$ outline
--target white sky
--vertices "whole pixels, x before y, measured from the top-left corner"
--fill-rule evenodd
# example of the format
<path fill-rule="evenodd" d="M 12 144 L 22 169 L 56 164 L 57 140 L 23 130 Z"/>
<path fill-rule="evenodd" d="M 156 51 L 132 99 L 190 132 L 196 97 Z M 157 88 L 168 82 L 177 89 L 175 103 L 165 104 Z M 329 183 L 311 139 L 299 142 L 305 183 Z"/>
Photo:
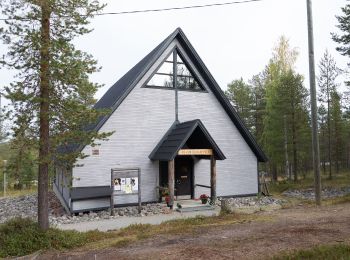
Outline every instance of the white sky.
<path fill-rule="evenodd" d="M 306 77 L 305 84 L 309 88 L 308 79 L 306 0 L 264 0 L 262 2 L 166 12 L 102 16 L 95 18 L 91 25 L 94 29 L 92 33 L 77 40 L 77 46 L 83 50 L 89 52 L 99 61 L 102 71 L 92 76 L 92 80 L 105 85 L 98 93 L 96 97 L 100 98 L 109 87 L 178 27 L 181 27 L 221 87 L 225 89 L 228 83 L 234 79 L 242 77 L 246 80 L 263 70 L 271 56 L 272 49 L 281 35 L 285 35 L 290 40 L 291 46 L 299 48 L 300 55 L 297 64 L 297 71 Z M 346 0 L 313 0 L 315 49 L 317 64 L 327 47 L 341 68 L 345 68 L 347 60 L 335 51 L 336 44 L 331 40 L 330 32 L 337 32 L 335 15 L 341 14 L 340 8 L 346 5 Z M 103 12 L 112 12 L 147 9 L 186 6 L 200 4 L 221 3 L 229 0 L 126 0 L 104 0 L 108 5 Z M 0 88 L 11 80 L 10 73 L 0 69 Z"/>

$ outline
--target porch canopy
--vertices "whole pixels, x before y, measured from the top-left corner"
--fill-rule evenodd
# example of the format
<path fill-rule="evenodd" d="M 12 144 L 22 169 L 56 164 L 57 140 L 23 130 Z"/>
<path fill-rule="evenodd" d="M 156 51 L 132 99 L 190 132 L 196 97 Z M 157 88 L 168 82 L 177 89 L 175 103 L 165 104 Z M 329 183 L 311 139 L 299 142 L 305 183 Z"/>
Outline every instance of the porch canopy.
<path fill-rule="evenodd" d="M 168 181 L 170 197 L 170 205 L 173 206 L 174 196 L 174 178 L 175 172 L 174 161 L 176 156 L 195 156 L 202 159 L 211 159 L 211 200 L 216 201 L 216 160 L 223 160 L 227 158 L 225 156 L 200 120 L 196 118 L 196 120 L 179 123 L 174 123 L 149 156 L 150 160 L 168 161 Z"/>

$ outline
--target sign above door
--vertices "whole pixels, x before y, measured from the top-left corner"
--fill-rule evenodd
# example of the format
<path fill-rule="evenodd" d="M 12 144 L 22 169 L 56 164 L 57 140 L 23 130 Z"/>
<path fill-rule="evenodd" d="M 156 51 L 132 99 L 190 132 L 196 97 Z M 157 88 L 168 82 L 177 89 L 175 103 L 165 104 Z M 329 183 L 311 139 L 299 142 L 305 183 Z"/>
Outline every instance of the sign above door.
<path fill-rule="evenodd" d="M 211 149 L 181 149 L 180 151 L 179 149 L 178 155 L 213 155 L 213 150 Z"/>

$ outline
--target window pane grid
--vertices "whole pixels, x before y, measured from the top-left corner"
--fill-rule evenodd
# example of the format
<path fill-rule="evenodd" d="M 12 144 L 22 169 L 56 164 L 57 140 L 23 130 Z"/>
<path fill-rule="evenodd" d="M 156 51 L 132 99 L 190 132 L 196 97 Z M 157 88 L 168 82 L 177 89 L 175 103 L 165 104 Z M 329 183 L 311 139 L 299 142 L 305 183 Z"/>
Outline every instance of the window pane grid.
<path fill-rule="evenodd" d="M 146 86 L 160 88 L 173 89 L 174 68 L 173 67 L 174 62 L 173 61 L 173 54 L 171 54 L 163 63 L 156 73 L 153 76 Z M 178 89 L 183 90 L 202 91 L 204 90 L 198 83 L 188 68 L 179 55 L 177 55 L 177 59 L 176 63 L 177 67 L 176 69 L 177 75 L 176 81 Z"/>

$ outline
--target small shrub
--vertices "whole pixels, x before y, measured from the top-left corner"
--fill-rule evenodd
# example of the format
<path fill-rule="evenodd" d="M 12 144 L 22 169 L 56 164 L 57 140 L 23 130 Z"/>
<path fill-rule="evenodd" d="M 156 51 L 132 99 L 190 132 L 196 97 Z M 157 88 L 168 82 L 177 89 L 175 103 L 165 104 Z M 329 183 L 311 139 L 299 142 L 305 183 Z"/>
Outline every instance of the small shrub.
<path fill-rule="evenodd" d="M 348 245 L 327 245 L 323 246 L 319 246 L 308 250 L 302 250 L 291 252 L 287 252 L 281 255 L 275 257 L 272 259 L 279 260 L 294 260 L 303 259 L 307 260 L 310 259 L 321 260 L 325 259 L 330 260 L 345 259 L 349 259 L 350 253 L 350 246 Z"/>
<path fill-rule="evenodd" d="M 69 249 L 75 247 L 81 246 L 89 242 L 92 242 L 103 238 L 109 235 L 96 231 L 92 231 L 84 233 L 73 231 L 64 231 L 52 228 L 45 232 L 40 230 L 38 224 L 30 219 L 15 218 L 4 223 L 0 225 L 0 258 L 12 256 L 21 256 L 30 254 L 39 250 L 51 249 L 55 249 L 59 250 L 64 249 Z"/>

